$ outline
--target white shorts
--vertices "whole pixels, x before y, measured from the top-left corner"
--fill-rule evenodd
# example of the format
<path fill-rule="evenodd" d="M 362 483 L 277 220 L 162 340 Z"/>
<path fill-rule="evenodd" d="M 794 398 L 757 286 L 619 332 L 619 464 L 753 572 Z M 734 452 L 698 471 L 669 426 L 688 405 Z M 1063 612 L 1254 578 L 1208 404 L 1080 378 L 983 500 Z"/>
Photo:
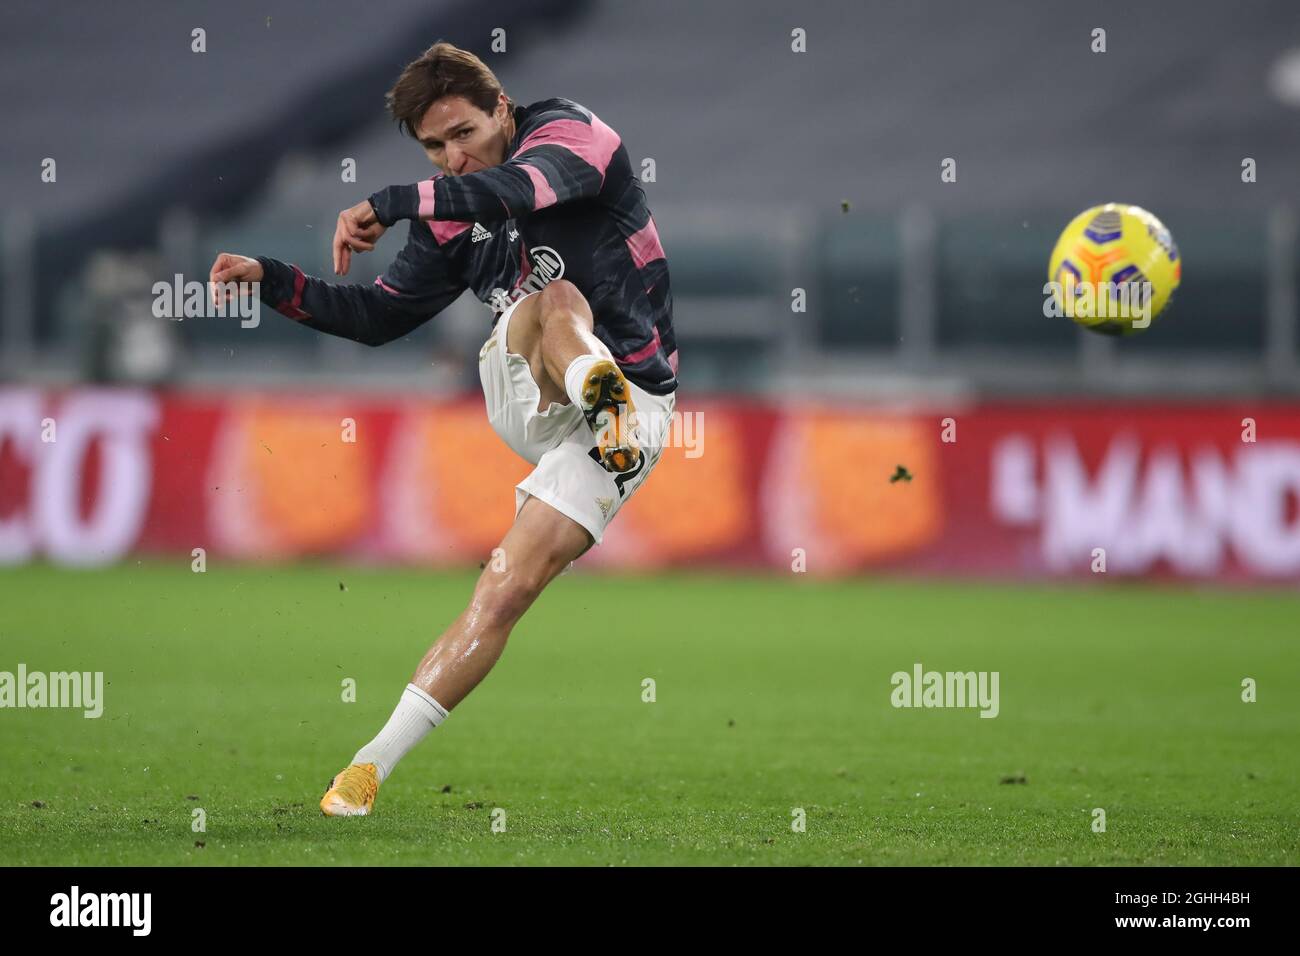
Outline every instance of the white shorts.
<path fill-rule="evenodd" d="M 670 430 L 676 394 L 652 395 L 629 381 L 632 400 L 635 408 L 634 431 L 643 453 L 639 467 L 626 474 L 609 473 L 594 455 L 595 438 L 580 409 L 572 404 L 551 403 L 545 412 L 538 412 L 540 393 L 525 357 L 507 352 L 507 328 L 518 301 L 503 314 L 479 353 L 479 369 L 490 425 L 512 450 L 537 466 L 515 489 L 515 515 L 531 494 L 584 527 L 599 545 L 605 528 L 657 464 Z"/>

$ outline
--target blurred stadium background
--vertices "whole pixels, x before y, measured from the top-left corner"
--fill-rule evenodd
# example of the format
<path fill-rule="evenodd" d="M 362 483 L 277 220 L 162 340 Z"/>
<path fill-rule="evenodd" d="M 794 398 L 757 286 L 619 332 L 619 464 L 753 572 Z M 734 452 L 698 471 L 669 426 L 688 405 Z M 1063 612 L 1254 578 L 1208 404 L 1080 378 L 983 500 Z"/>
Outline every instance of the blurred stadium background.
<path fill-rule="evenodd" d="M 682 357 L 681 410 L 705 413 L 696 449 L 683 449 L 627 511 L 618 534 L 588 564 L 788 564 L 791 547 L 807 547 L 810 572 L 887 566 L 1022 576 L 1088 570 L 1092 547 L 1108 547 L 1122 573 L 1300 580 L 1297 241 L 1294 171 L 1300 166 L 1300 27 L 1288 2 L 1145 4 L 916 4 L 863 7 L 699 4 L 389 2 L 381 14 L 343 2 L 238 4 L 218 19 L 181 6 L 18 3 L 6 8 L 3 256 L 0 260 L 0 560 L 103 564 L 137 551 L 188 552 L 193 545 L 248 559 L 305 555 L 468 563 L 485 554 L 510 518 L 507 485 L 523 471 L 482 424 L 474 359 L 491 314 L 469 295 L 411 336 L 377 351 L 300 328 L 267 309 L 256 329 L 230 319 L 157 320 L 151 312 L 153 282 L 202 281 L 217 250 L 272 255 L 327 277 L 334 215 L 376 186 L 426 177 L 427 161 L 382 113 L 382 93 L 399 67 L 440 36 L 477 50 L 519 103 L 559 94 L 583 102 L 619 130 L 642 177 L 670 263 Z M 1060 228 L 1080 209 L 1109 200 L 1149 207 L 1172 229 L 1187 266 L 1173 306 L 1147 335 L 1116 343 L 1042 315 L 1046 257 Z M 353 272 L 368 282 L 400 245 L 395 235 Z M 42 447 L 40 422 L 63 420 L 62 442 Z M 360 441 L 339 445 L 340 419 L 357 421 Z M 791 52 L 792 28 L 808 30 L 807 53 Z M 1093 27 L 1108 28 L 1106 53 L 1090 50 Z M 957 159 L 957 182 L 939 182 L 943 158 Z M 912 483 L 889 486 L 896 463 L 912 469 Z M 1243 417 L 1257 421 L 1258 443 L 1242 442 Z M 191 52 L 194 27 L 206 29 L 206 53 Z M 939 441 L 944 419 L 954 419 L 956 444 Z M 493 29 L 505 29 L 506 52 L 491 51 Z M 1257 182 L 1241 181 L 1246 157 L 1257 163 Z M 56 160 L 56 182 L 41 181 L 45 158 Z"/>
<path fill-rule="evenodd" d="M 1295 863 L 1300 741 L 1295 585 L 1300 582 L 1300 360 L 1296 174 L 1300 167 L 1300 23 L 1293 1 L 837 4 L 428 0 L 89 4 L 11 0 L 0 14 L 5 143 L 0 171 L 0 668 L 103 670 L 110 678 L 105 721 L 28 710 L 0 715 L 0 764 L 25 768 L 0 782 L 0 863 L 524 862 Z M 307 330 L 267 309 L 254 329 L 233 318 L 155 318 L 153 283 L 204 280 L 217 251 L 271 255 L 327 277 L 335 215 L 379 187 L 428 177 L 427 159 L 383 114 L 383 93 L 401 67 L 439 37 L 475 50 L 523 105 L 558 94 L 586 105 L 623 136 L 669 257 L 680 351 L 682 438 L 595 548 L 532 609 L 491 680 L 389 781 L 364 838 L 314 815 L 323 779 L 385 718 L 410 666 L 460 606 L 512 516 L 511 485 L 527 471 L 486 426 L 475 366 L 491 313 L 468 295 L 408 338 L 375 350 Z M 1078 211 L 1108 200 L 1146 206 L 1170 227 L 1185 260 L 1181 291 L 1149 332 L 1125 342 L 1090 335 L 1042 312 L 1047 260 L 1057 234 Z M 1000 719 L 892 710 L 889 675 L 917 663 L 1003 672 Z M 352 281 L 371 282 L 401 245 L 401 230 L 354 264 Z M 575 616 L 628 620 L 619 643 L 571 626 Z M 510 807 L 510 840 L 489 836 L 482 807 Z M 661 680 L 662 705 L 641 704 L 645 675 Z M 790 807 L 809 807 L 808 833 L 790 833 Z M 341 677 L 361 688 L 355 705 L 339 710 Z M 1099 805 L 1112 815 L 1109 837 L 1088 828 Z M 193 808 L 209 812 L 209 836 L 190 832 Z M 1260 683 L 1258 706 L 1240 702 L 1244 677 Z M 807 53 L 791 52 L 793 28 L 807 30 Z M 1106 53 L 1090 51 L 1094 27 L 1106 28 Z M 591 588 L 590 568 L 619 569 Z"/>

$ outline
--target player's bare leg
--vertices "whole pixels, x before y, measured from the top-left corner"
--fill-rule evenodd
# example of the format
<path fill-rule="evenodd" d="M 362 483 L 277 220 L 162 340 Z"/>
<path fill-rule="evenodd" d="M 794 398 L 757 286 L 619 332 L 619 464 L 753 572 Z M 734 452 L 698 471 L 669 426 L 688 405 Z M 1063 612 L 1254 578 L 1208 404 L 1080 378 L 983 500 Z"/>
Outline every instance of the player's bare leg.
<path fill-rule="evenodd" d="M 592 545 L 592 537 L 582 526 L 540 500 L 530 496 L 479 579 L 469 605 L 426 654 L 388 722 L 377 737 L 358 752 L 350 765 L 333 779 L 320 805 L 327 815 L 368 815 L 379 787 L 398 761 L 447 715 L 485 677 L 500 656 L 513 627 L 550 581 Z M 585 299 L 573 284 L 559 279 L 515 306 L 507 331 L 507 351 L 526 357 L 539 391 L 539 412 L 553 404 L 578 403 L 592 428 L 606 468 L 623 472 L 634 466 L 640 453 L 632 436 L 630 389 L 608 350 L 593 333 L 593 315 Z"/>
<path fill-rule="evenodd" d="M 528 497 L 512 527 L 481 573 L 468 607 L 423 658 L 410 682 L 451 710 L 483 679 L 499 657 L 511 630 L 549 582 L 591 545 L 591 536 L 583 527 L 535 497 Z"/>
<path fill-rule="evenodd" d="M 640 454 L 633 431 L 634 408 L 627 382 L 605 345 L 592 333 L 594 320 L 589 304 L 576 286 L 565 280 L 553 280 L 538 294 L 523 299 L 512 314 L 507 334 L 507 350 L 527 357 L 540 393 L 539 410 L 543 410 L 552 402 L 579 404 L 592 428 L 603 463 L 609 471 L 624 472 L 634 467 Z"/>
<path fill-rule="evenodd" d="M 358 752 L 351 765 L 334 777 L 321 803 L 323 813 L 333 816 L 368 815 L 380 784 L 399 760 L 432 729 L 486 676 L 501 655 L 511 630 L 549 582 L 593 544 L 590 534 L 577 523 L 536 498 L 528 497 L 511 527 L 480 576 L 468 606 L 423 657 L 391 718 L 377 737 Z"/>

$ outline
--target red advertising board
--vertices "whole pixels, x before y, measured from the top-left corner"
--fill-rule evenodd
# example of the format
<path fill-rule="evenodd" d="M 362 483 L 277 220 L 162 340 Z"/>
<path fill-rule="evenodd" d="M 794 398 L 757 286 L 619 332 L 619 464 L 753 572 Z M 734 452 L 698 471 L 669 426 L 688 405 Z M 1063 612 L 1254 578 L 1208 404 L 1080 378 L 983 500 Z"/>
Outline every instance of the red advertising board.
<path fill-rule="evenodd" d="M 1280 403 L 1201 404 L 1094 402 L 1024 402 L 902 409 L 867 406 L 680 399 L 673 446 L 583 565 L 646 568 L 689 565 L 807 569 L 810 574 L 839 574 L 881 568 L 933 574 L 1039 578 L 1095 574 L 1261 582 L 1300 582 L 1300 405 Z M 530 469 L 491 432 L 477 396 L 447 400 L 298 393 L 233 394 L 79 389 L 61 392 L 0 388 L 0 564 L 43 560 L 89 566 L 140 553 L 185 556 L 201 546 L 210 556 L 261 562 L 323 555 L 353 560 L 448 565 L 478 563 L 495 547 L 514 514 L 512 487 Z"/>

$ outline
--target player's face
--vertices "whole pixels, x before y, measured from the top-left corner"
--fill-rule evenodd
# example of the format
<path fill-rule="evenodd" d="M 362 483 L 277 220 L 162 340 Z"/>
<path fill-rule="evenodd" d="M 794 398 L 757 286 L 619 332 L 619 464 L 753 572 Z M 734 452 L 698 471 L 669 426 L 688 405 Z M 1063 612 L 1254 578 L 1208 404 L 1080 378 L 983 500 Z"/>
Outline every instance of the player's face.
<path fill-rule="evenodd" d="M 512 130 L 506 97 L 501 94 L 494 114 L 485 113 L 462 96 L 446 96 L 434 102 L 426 112 L 416 132 L 420 142 L 432 162 L 447 175 L 459 176 L 504 163 Z"/>

